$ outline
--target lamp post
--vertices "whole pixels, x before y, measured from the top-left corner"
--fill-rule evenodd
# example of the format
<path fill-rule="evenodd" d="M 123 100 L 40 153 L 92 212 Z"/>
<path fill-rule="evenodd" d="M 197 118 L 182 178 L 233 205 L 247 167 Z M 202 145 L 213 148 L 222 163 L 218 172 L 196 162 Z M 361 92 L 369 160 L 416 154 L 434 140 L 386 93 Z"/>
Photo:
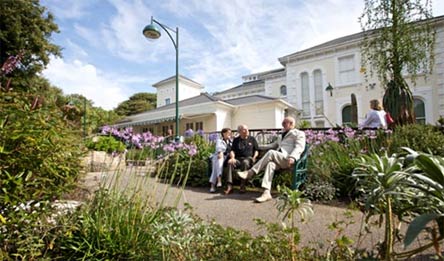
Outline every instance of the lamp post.
<path fill-rule="evenodd" d="M 151 23 L 143 28 L 143 34 L 146 38 L 151 39 L 158 39 L 161 35 L 160 31 L 156 24 L 158 25 L 167 33 L 173 44 L 176 52 L 176 64 L 175 87 L 175 95 L 176 93 L 175 102 L 175 119 L 176 125 L 175 129 L 176 141 L 179 141 L 179 104 L 178 106 L 179 100 L 179 63 L 178 65 L 179 57 L 179 30 L 177 26 L 175 30 L 159 22 L 152 17 L 151 18 Z M 171 34 L 170 31 L 175 33 L 176 38 L 174 39 Z"/>
<path fill-rule="evenodd" d="M 86 118 L 87 114 L 86 109 L 86 97 L 83 97 L 83 108 L 84 112 L 83 119 L 83 139 L 87 138 L 86 137 Z"/>
<path fill-rule="evenodd" d="M 333 92 L 333 88 L 331 84 L 330 83 L 329 81 L 328 85 L 325 90 L 326 91 L 330 92 L 330 96 L 332 96 Z"/>

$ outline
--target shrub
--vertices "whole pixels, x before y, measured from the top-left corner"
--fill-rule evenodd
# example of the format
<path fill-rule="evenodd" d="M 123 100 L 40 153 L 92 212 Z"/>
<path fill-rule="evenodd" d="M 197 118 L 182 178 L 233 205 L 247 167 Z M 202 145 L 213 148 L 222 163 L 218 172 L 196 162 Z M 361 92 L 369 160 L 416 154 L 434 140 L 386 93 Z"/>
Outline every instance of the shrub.
<path fill-rule="evenodd" d="M 431 152 L 431 154 L 436 155 L 444 156 L 444 135 L 438 127 L 430 125 L 414 124 L 410 124 L 412 125 L 398 126 L 395 128 L 394 133 L 389 141 L 389 154 L 398 153 L 402 151 L 401 147 L 408 147 L 416 151 L 420 151 L 426 153 Z"/>
<path fill-rule="evenodd" d="M 93 150 L 100 151 L 104 151 L 108 153 L 114 153 L 112 152 L 120 153 L 124 151 L 125 149 L 125 144 L 111 136 L 98 136 L 100 137 L 93 138 L 89 138 L 86 142 L 86 147 Z"/>
<path fill-rule="evenodd" d="M 78 136 L 73 133 L 61 118 L 58 110 L 50 103 L 42 104 L 40 108 L 30 106 L 29 97 L 24 94 L 9 92 L 0 92 L 0 188 L 0 202 L 7 205 L 14 205 L 31 200 L 37 201 L 55 198 L 72 187 L 80 172 L 79 158 L 83 154 Z"/>
<path fill-rule="evenodd" d="M 336 194 L 337 190 L 335 186 L 330 182 L 326 181 L 317 181 L 313 182 L 307 182 L 307 183 L 304 187 L 304 188 L 303 192 L 304 196 L 313 201 L 327 202 L 332 200 L 336 198 Z"/>
<path fill-rule="evenodd" d="M 207 173 L 208 169 L 208 158 L 214 151 L 214 144 L 206 142 L 204 138 L 198 135 L 194 135 L 193 137 L 187 138 L 183 144 L 169 144 L 163 149 L 170 152 L 166 164 L 165 178 L 170 179 L 174 174 L 174 183 L 178 183 L 182 181 L 184 176 L 188 173 L 186 185 L 195 186 L 208 185 L 208 179 Z M 191 146 L 197 148 L 196 153 L 192 154 L 187 150 L 183 150 L 182 147 Z"/>

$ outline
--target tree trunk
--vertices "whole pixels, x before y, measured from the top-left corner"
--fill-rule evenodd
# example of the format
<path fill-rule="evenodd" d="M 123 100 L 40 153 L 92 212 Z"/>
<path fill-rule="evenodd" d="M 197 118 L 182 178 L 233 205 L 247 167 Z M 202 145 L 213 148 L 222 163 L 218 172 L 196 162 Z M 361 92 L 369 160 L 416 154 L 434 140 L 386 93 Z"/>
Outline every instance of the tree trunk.
<path fill-rule="evenodd" d="M 383 105 L 385 110 L 390 113 L 396 125 L 404 125 L 411 124 L 415 123 L 414 106 L 413 96 L 405 80 L 401 77 L 397 77 L 389 82 L 386 89 L 383 99 Z"/>

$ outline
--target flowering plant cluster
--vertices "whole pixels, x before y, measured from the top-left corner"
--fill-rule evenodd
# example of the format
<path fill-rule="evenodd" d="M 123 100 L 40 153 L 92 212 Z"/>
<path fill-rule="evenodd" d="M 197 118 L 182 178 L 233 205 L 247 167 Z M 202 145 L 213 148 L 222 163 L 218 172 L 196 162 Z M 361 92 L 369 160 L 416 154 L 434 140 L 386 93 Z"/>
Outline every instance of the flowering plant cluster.
<path fill-rule="evenodd" d="M 117 128 L 110 126 L 103 126 L 101 132 L 102 135 L 110 135 L 122 141 L 130 148 L 135 148 L 140 149 L 149 148 L 154 150 L 160 148 L 166 153 L 173 153 L 178 150 L 185 150 L 191 157 L 197 153 L 197 149 L 196 145 L 176 142 L 169 142 L 162 136 L 158 136 L 154 135 L 150 132 L 138 133 L 134 133 L 132 128 L 126 128 L 122 130 L 118 130 Z"/>
<path fill-rule="evenodd" d="M 321 130 L 305 130 L 306 138 L 308 143 L 312 145 L 319 145 L 329 141 L 339 142 L 343 143 L 350 140 L 354 140 L 363 141 L 368 139 L 373 140 L 377 139 L 380 132 L 386 135 L 390 135 L 393 131 L 389 129 L 385 130 L 379 130 L 369 129 L 365 130 L 353 129 L 349 127 L 345 128 L 337 129 L 328 129 L 327 131 Z"/>

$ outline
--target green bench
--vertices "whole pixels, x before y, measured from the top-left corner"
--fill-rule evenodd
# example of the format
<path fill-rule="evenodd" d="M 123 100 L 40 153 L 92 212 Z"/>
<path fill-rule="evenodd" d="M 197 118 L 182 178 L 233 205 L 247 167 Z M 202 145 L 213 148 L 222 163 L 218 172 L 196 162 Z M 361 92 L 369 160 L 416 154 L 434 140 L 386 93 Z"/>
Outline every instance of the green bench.
<path fill-rule="evenodd" d="M 301 185 L 305 183 L 307 178 L 308 158 L 309 151 L 310 149 L 310 145 L 306 142 L 305 148 L 299 159 L 295 162 L 292 168 L 293 169 L 280 169 L 276 171 L 277 176 L 278 175 L 283 174 L 291 174 L 292 178 L 291 185 L 291 189 L 294 190 L 298 189 L 302 186 Z M 263 156 L 267 150 L 262 150 L 260 154 L 259 153 L 259 158 Z"/>
<path fill-rule="evenodd" d="M 310 146 L 307 142 L 305 148 L 299 159 L 295 162 L 292 171 L 292 187 L 290 187 L 294 190 L 299 189 L 301 185 L 305 183 L 307 178 L 308 164 L 308 157 Z"/>
<path fill-rule="evenodd" d="M 292 179 L 292 181 L 291 188 L 294 190 L 299 189 L 301 185 L 305 183 L 307 178 L 308 158 L 309 151 L 310 149 L 310 145 L 306 142 L 305 148 L 299 159 L 295 162 L 293 167 L 291 171 Z M 211 158 L 210 156 L 207 160 L 208 167 L 207 172 L 207 177 L 210 177 L 211 173 Z M 283 170 L 278 170 L 278 173 L 282 171 L 289 171 L 291 170 L 285 169 Z"/>

